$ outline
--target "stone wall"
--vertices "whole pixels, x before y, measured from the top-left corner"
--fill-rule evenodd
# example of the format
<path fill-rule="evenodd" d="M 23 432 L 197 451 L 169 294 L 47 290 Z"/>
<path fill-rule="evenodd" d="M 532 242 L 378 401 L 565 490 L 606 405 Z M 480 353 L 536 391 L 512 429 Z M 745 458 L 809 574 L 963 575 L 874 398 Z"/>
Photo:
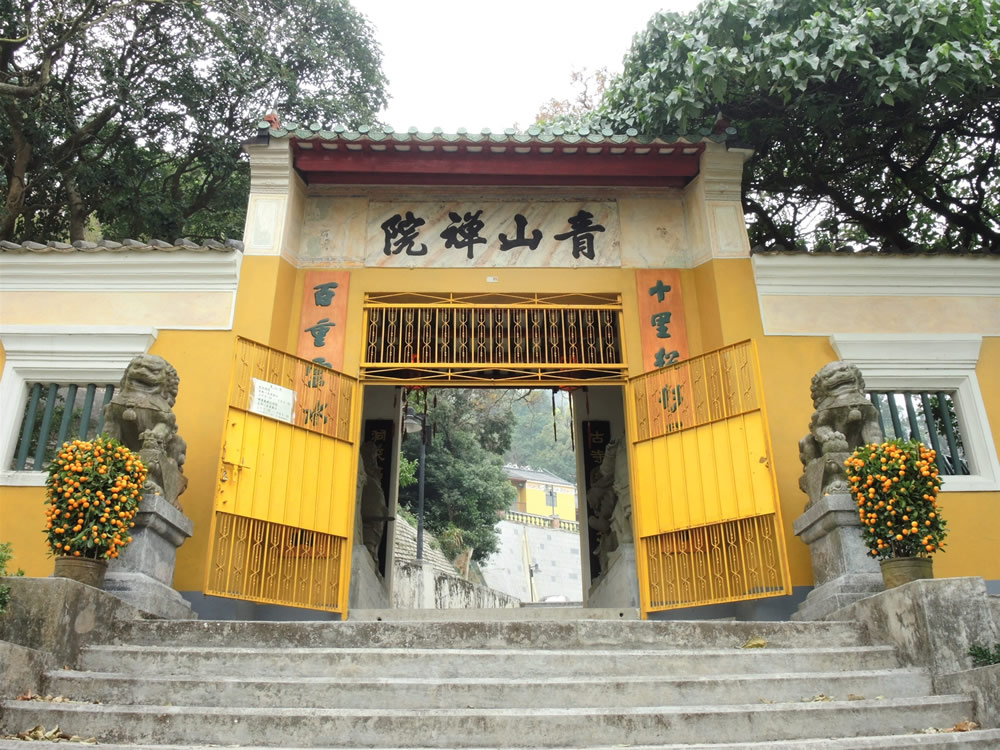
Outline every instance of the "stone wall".
<path fill-rule="evenodd" d="M 424 530 L 423 562 L 416 561 L 416 529 L 402 516 L 398 516 L 395 524 L 394 563 L 393 572 L 391 606 L 398 609 L 439 609 L 470 608 L 475 609 L 517 607 L 521 605 L 519 599 L 497 590 L 463 579 L 441 551 L 439 544 L 433 535 Z"/>
<path fill-rule="evenodd" d="M 529 562 L 536 567 L 532 575 L 537 599 L 543 601 L 549 597 L 558 597 L 559 601 L 580 602 L 583 596 L 581 577 L 580 533 L 559 529 L 529 526 L 509 521 L 501 521 L 497 526 L 501 540 L 500 549 L 481 566 L 483 576 L 488 586 L 524 601 L 531 601 L 531 581 L 526 566 Z M 527 544 L 528 556 L 524 553 Z"/>
<path fill-rule="evenodd" d="M 396 559 L 394 571 L 392 606 L 398 609 L 483 609 L 520 607 L 520 600 L 501 592 L 466 580 L 456 575 L 449 575 L 442 572 L 426 561 L 419 563 L 415 561 L 405 562 Z"/>

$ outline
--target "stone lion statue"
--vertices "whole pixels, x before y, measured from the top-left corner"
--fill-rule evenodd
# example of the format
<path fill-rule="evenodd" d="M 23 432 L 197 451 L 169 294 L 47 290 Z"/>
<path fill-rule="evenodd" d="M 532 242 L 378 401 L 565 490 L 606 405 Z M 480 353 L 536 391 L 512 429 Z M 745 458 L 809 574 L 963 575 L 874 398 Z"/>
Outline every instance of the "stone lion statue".
<path fill-rule="evenodd" d="M 601 572 L 607 571 L 609 556 L 618 546 L 618 541 L 613 524 L 613 516 L 618 500 L 615 487 L 616 458 L 620 448 L 617 442 L 613 440 L 606 446 L 602 463 L 593 469 L 591 475 L 591 486 L 587 494 L 588 514 L 588 525 L 597 532 L 598 547 L 591 553 L 598 558 Z"/>
<path fill-rule="evenodd" d="M 178 498 L 186 489 L 188 481 L 181 470 L 186 459 L 186 443 L 178 433 L 176 418 L 173 412 L 179 386 L 179 377 L 174 367 L 161 357 L 143 354 L 134 358 L 127 367 L 118 390 L 105 409 L 105 429 L 108 434 L 139 454 L 148 471 L 145 491 L 159 493 L 175 507 L 180 508 Z"/>
<path fill-rule="evenodd" d="M 382 470 L 379 464 L 378 447 L 374 442 L 368 441 L 362 445 L 360 451 L 359 474 L 364 476 L 363 484 L 359 476 L 359 483 L 362 487 L 361 500 L 362 542 L 377 564 L 378 562 L 379 549 L 386 526 L 385 522 L 389 519 L 388 507 L 381 483 Z"/>
<path fill-rule="evenodd" d="M 843 463 L 859 445 L 882 442 L 883 436 L 876 408 L 865 395 L 865 384 L 860 370 L 854 365 L 844 361 L 834 361 L 826 365 L 812 378 L 811 391 L 814 408 L 808 434 L 799 443 L 800 459 L 805 470 L 799 482 L 801 488 L 809 497 L 809 506 L 826 494 L 850 491 Z"/>

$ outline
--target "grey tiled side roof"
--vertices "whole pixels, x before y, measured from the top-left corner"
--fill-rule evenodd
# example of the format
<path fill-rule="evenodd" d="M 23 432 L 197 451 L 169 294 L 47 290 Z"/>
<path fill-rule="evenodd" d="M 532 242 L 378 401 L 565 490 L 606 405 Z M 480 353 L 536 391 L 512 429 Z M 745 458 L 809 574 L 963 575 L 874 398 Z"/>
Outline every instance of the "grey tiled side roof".
<path fill-rule="evenodd" d="M 546 470 L 539 470 L 511 465 L 507 465 L 503 467 L 504 472 L 508 478 L 562 485 L 573 486 L 574 483 L 563 479 L 556 475 Z"/>
<path fill-rule="evenodd" d="M 849 246 L 814 248 L 810 249 L 790 248 L 780 245 L 776 245 L 768 247 L 757 245 L 751 249 L 751 255 L 776 256 L 816 256 L 820 257 L 841 256 L 845 257 L 860 256 L 891 256 L 895 257 L 906 256 L 937 256 L 1000 257 L 1000 253 L 996 253 L 940 252 L 928 249 L 919 249 L 906 251 L 896 248 L 880 248 L 873 245 L 857 247 Z"/>
<path fill-rule="evenodd" d="M 718 133 L 708 130 L 690 134 L 666 134 L 656 137 L 639 134 L 636 129 L 630 128 L 621 133 L 608 128 L 593 128 L 566 129 L 559 127 L 546 128 L 532 126 L 524 130 L 509 128 L 496 132 L 487 127 L 476 133 L 460 127 L 455 133 L 447 133 L 438 127 L 426 132 L 412 126 L 404 131 L 398 131 L 389 126 L 367 125 L 351 130 L 341 125 L 325 128 L 318 122 L 304 124 L 288 121 L 274 129 L 268 121 L 258 122 L 258 135 L 276 138 L 294 137 L 300 139 L 314 139 L 349 142 L 363 140 L 399 143 L 441 141 L 457 143 L 509 144 L 544 143 L 578 144 L 626 144 L 664 144 L 681 142 L 696 143 L 707 140 L 723 143 L 737 134 L 735 128 L 730 127 Z"/>
<path fill-rule="evenodd" d="M 146 241 L 126 239 L 121 242 L 102 240 L 98 242 L 77 241 L 72 243 L 66 243 L 58 241 L 51 241 L 40 243 L 30 241 L 19 243 L 0 241 L 0 253 L 17 254 L 32 253 L 39 254 L 54 253 L 61 254 L 110 252 L 108 253 L 133 252 L 173 252 L 178 251 L 201 252 L 243 252 L 243 245 L 241 241 L 231 239 L 221 242 L 210 240 L 198 243 L 186 238 L 180 238 L 171 243 L 157 239 Z"/>

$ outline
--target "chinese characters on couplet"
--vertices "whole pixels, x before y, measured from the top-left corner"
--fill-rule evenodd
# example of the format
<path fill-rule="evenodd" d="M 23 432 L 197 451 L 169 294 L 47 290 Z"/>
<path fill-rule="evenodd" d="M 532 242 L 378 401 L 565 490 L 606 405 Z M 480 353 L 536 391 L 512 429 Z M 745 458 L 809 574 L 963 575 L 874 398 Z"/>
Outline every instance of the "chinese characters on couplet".
<path fill-rule="evenodd" d="M 655 331 L 656 339 L 667 339 L 671 338 L 669 327 L 673 313 L 673 309 L 661 309 L 651 315 L 649 324 Z M 668 346 L 661 346 L 654 354 L 654 367 L 661 368 L 672 364 L 680 358 L 680 352 L 675 349 L 668 350 Z M 656 284 L 648 289 L 648 295 L 656 298 L 657 304 L 666 307 L 671 306 L 667 296 L 672 287 L 663 283 L 662 279 L 657 279 Z"/>
<path fill-rule="evenodd" d="M 340 285 L 336 282 L 330 282 L 314 286 L 314 298 L 316 306 L 329 307 L 335 296 L 335 290 Z"/>
<path fill-rule="evenodd" d="M 319 367 L 315 367 L 307 366 L 305 371 L 306 385 L 310 388 L 319 388 L 325 385 L 325 381 L 322 362 Z"/>
<path fill-rule="evenodd" d="M 319 347 L 323 347 L 326 342 L 326 337 L 330 331 L 336 324 L 325 317 L 314 325 L 303 329 L 312 335 L 314 346 Z"/>
<path fill-rule="evenodd" d="M 658 400 L 662 404 L 663 408 L 671 413 L 676 413 L 683 402 L 682 392 L 683 384 L 673 385 L 669 385 L 663 386 Z"/>
<path fill-rule="evenodd" d="M 678 430 L 683 428 L 683 424 L 681 420 L 682 412 L 688 411 L 680 408 L 684 402 L 683 391 L 684 383 L 680 383 L 675 385 L 664 385 L 657 397 L 657 399 L 668 416 L 666 428 L 668 432 Z"/>
<path fill-rule="evenodd" d="M 303 415 L 306 422 L 313 427 L 317 427 L 320 423 L 324 424 L 328 422 L 328 418 L 324 413 L 327 403 L 319 403 L 311 408 L 302 408 Z"/>
<path fill-rule="evenodd" d="M 404 253 L 411 256 L 423 256 L 428 254 L 428 245 L 421 241 L 421 228 L 427 223 L 424 218 L 415 216 L 412 211 L 395 214 L 379 225 L 384 235 L 383 254 L 389 256 Z M 448 215 L 450 223 L 438 236 L 444 240 L 443 248 L 465 250 L 467 260 L 474 260 L 477 246 L 489 247 L 491 239 L 482 235 L 485 225 L 482 217 L 483 209 L 461 213 L 450 211 Z M 575 215 L 568 217 L 569 231 L 554 235 L 553 239 L 558 242 L 569 240 L 573 258 L 596 259 L 595 233 L 606 232 L 605 226 L 594 223 L 594 214 L 581 209 Z M 496 240 L 500 251 L 506 252 L 520 248 L 536 250 L 544 238 L 543 231 L 533 227 L 528 235 L 528 219 L 522 214 L 518 213 L 513 216 L 514 233 L 498 232 Z"/>
<path fill-rule="evenodd" d="M 670 365 L 677 361 L 679 358 L 679 353 L 675 350 L 667 352 L 665 347 L 661 347 L 654 355 L 654 367 L 661 368 Z"/>
<path fill-rule="evenodd" d="M 345 271 L 316 270 L 307 272 L 305 282 L 305 292 L 302 296 L 301 321 L 297 355 L 315 364 L 306 370 L 306 385 L 311 388 L 323 387 L 323 368 L 338 369 L 343 363 L 343 320 L 346 313 L 347 294 L 350 274 Z M 318 416 L 309 419 L 319 420 Z"/>

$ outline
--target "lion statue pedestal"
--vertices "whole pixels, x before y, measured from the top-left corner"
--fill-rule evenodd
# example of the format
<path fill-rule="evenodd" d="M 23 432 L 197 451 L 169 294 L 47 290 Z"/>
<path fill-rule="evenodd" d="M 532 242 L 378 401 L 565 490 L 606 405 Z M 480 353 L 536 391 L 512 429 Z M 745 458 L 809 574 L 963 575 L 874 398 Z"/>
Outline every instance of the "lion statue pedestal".
<path fill-rule="evenodd" d="M 809 434 L 799 442 L 803 472 L 799 487 L 810 497 L 805 512 L 793 524 L 794 533 L 809 545 L 813 570 L 814 588 L 792 616 L 793 620 L 818 620 L 843 607 L 883 589 L 882 578 L 878 565 L 863 544 L 856 503 L 850 493 L 844 463 L 859 445 L 883 441 L 877 411 L 866 396 L 863 378 L 857 367 L 844 361 L 834 361 L 822 368 L 813 379 L 811 390 L 815 410 L 810 423 Z"/>
<path fill-rule="evenodd" d="M 172 586 L 177 549 L 193 532 L 193 522 L 182 512 L 178 498 L 188 485 L 183 472 L 187 446 L 178 433 L 174 408 L 180 380 L 175 369 L 164 358 L 141 354 L 130 362 L 117 392 L 105 409 L 105 425 L 108 434 L 139 454 L 149 473 L 131 535 L 133 539 L 118 559 L 110 562 L 103 588 L 138 608 L 167 619 L 197 619 L 190 605 Z"/>

